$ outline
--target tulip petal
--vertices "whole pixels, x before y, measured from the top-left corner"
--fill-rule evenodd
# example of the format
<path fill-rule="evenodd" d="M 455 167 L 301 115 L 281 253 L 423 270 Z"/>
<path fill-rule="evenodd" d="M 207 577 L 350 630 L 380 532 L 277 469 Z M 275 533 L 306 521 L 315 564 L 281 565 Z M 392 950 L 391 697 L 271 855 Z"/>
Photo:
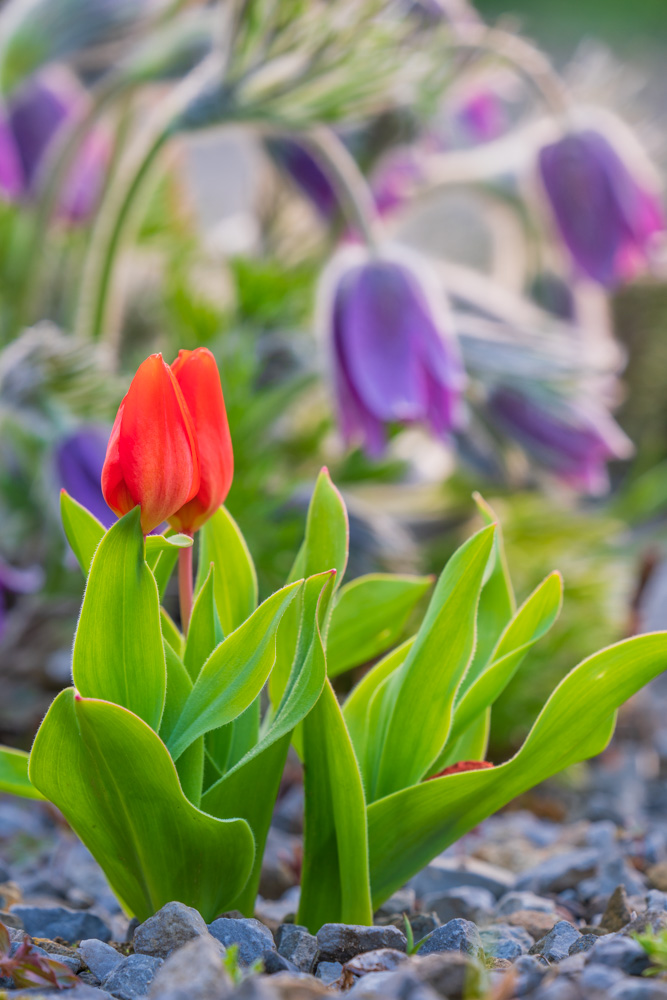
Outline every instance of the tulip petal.
<path fill-rule="evenodd" d="M 198 446 L 200 462 L 200 485 L 196 496 L 169 518 L 170 522 L 177 529 L 191 532 L 199 529 L 223 503 L 231 486 L 233 475 L 233 449 L 218 368 L 213 354 L 206 348 L 201 347 L 191 351 L 181 351 L 171 367 L 191 416 Z"/>
<path fill-rule="evenodd" d="M 120 517 L 129 512 L 138 503 L 133 498 L 125 482 L 120 461 L 119 446 L 120 428 L 125 402 L 125 398 L 121 403 L 113 425 L 107 448 L 106 456 L 102 470 L 101 479 L 102 491 L 107 504 L 116 515 Z"/>

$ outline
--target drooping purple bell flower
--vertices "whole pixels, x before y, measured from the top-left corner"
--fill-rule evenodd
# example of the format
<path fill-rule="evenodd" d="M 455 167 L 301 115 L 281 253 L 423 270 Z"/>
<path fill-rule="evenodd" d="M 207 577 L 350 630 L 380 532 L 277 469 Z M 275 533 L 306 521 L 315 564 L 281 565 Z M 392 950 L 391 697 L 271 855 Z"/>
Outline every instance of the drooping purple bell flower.
<path fill-rule="evenodd" d="M 42 183 L 44 166 L 52 143 L 56 141 L 60 128 L 84 116 L 88 106 L 88 96 L 76 78 L 64 65 L 52 65 L 27 80 L 12 97 L 9 106 L 10 124 L 21 161 L 27 197 L 33 197 L 38 194 Z M 61 192 L 59 214 L 69 222 L 78 222 L 86 219 L 94 210 L 100 197 L 111 152 L 110 140 L 104 128 L 97 126 L 90 131 L 77 153 Z"/>
<path fill-rule="evenodd" d="M 542 399 L 514 388 L 500 387 L 493 391 L 489 400 L 489 411 L 495 426 L 519 443 L 528 454 L 562 481 L 580 491 L 595 495 L 605 492 L 609 485 L 606 465 L 609 460 L 628 458 L 633 452 L 632 443 L 603 407 L 585 400 L 546 397 Z"/>
<path fill-rule="evenodd" d="M 659 195 L 653 184 L 631 168 L 630 162 L 623 159 L 609 139 L 599 130 L 587 129 L 568 134 L 540 150 L 539 171 L 556 226 L 578 269 L 584 274 L 608 288 L 632 277 L 649 262 L 651 245 L 656 235 L 665 231 L 665 219 Z"/>
<path fill-rule="evenodd" d="M 55 462 L 60 485 L 77 501 L 85 507 L 108 529 L 117 519 L 104 500 L 101 485 L 101 474 L 106 452 L 110 431 L 92 426 L 79 429 L 61 441 L 56 449 Z"/>
<path fill-rule="evenodd" d="M 337 195 L 326 174 L 306 147 L 297 141 L 287 138 L 269 139 L 266 144 L 267 150 L 274 160 L 289 176 L 293 182 L 308 198 L 323 218 L 329 220 L 335 215 L 339 207 Z"/>
<path fill-rule="evenodd" d="M 444 298 L 426 262 L 417 257 L 389 255 L 373 256 L 362 247 L 350 247 L 340 253 L 325 282 L 322 310 L 331 349 L 341 430 L 347 443 L 360 442 L 368 454 L 376 457 L 384 450 L 387 424 L 426 424 L 437 437 L 446 438 L 461 421 L 461 399 L 465 376 Z"/>

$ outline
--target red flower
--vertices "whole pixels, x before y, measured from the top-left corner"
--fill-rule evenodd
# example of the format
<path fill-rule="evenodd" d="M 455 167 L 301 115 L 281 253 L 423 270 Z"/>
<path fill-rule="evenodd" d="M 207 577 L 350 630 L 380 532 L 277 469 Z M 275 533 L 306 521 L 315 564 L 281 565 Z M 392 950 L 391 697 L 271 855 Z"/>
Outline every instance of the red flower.
<path fill-rule="evenodd" d="M 199 452 L 201 476 L 199 488 L 195 496 L 167 517 L 172 527 L 190 534 L 199 529 L 223 503 L 229 491 L 233 476 L 233 456 L 232 445 L 218 369 L 212 353 L 206 348 L 201 347 L 191 351 L 181 350 L 171 369 L 178 383 L 192 418 Z"/>
<path fill-rule="evenodd" d="M 196 495 L 200 487 L 200 462 L 193 421 L 176 378 L 158 353 L 146 359 L 140 366 L 120 407 L 111 433 L 101 477 L 103 495 L 110 508 L 120 517 L 140 504 L 142 530 L 147 533 L 181 508 Z"/>

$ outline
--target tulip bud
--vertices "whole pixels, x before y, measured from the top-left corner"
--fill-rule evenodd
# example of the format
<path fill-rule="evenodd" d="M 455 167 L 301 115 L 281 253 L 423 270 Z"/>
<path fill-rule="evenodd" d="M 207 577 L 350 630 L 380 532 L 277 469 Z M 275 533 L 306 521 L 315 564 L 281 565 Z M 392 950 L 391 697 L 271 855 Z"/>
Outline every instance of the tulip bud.
<path fill-rule="evenodd" d="M 415 257 L 372 257 L 362 248 L 351 248 L 341 254 L 325 285 L 324 320 L 332 348 L 335 383 L 342 433 L 347 442 L 359 440 L 370 455 L 380 455 L 385 445 L 385 425 L 394 422 L 408 424 L 417 422 L 427 424 L 436 435 L 443 438 L 459 424 L 461 398 L 465 376 L 444 299 L 425 262 Z"/>
<path fill-rule="evenodd" d="M 56 450 L 56 465 L 61 487 L 72 497 L 92 513 L 107 529 L 113 523 L 114 517 L 104 499 L 101 486 L 101 476 L 105 458 L 108 436 L 101 428 L 92 426 L 79 429 L 61 441 Z"/>
<path fill-rule="evenodd" d="M 546 398 L 539 400 L 513 388 L 500 387 L 494 391 L 489 401 L 489 408 L 496 426 L 515 439 L 529 454 L 563 481 L 574 488 L 590 494 L 600 494 L 608 488 L 606 464 L 609 460 L 628 458 L 633 452 L 632 443 L 607 412 L 589 401 Z"/>
<path fill-rule="evenodd" d="M 27 192 L 33 196 L 39 192 L 43 169 L 52 143 L 63 126 L 83 116 L 88 105 L 87 94 L 74 75 L 63 65 L 49 67 L 27 81 L 13 96 L 9 106 L 11 128 L 21 161 Z M 109 137 L 104 129 L 97 127 L 90 132 L 79 149 L 62 191 L 59 209 L 62 216 L 72 222 L 84 220 L 94 211 L 100 196 L 111 151 Z"/>
<path fill-rule="evenodd" d="M 198 492 L 182 507 L 169 517 L 170 524 L 176 529 L 190 534 L 199 529 L 215 512 L 225 500 L 231 485 L 233 474 L 233 451 L 220 379 L 216 362 L 211 352 L 206 348 L 201 347 L 191 351 L 181 350 L 171 368 L 192 418 L 200 459 L 200 482 Z"/>
<path fill-rule="evenodd" d="M 606 287 L 611 287 L 634 276 L 648 262 L 651 245 L 657 233 L 665 232 L 665 221 L 662 206 L 655 185 L 631 167 L 630 160 L 623 159 L 607 137 L 599 131 L 589 129 L 567 135 L 542 149 L 539 155 L 539 168 L 544 188 L 556 226 L 578 269 L 584 274 Z"/>
<path fill-rule="evenodd" d="M 119 409 L 112 430 L 102 473 L 102 490 L 107 504 L 120 517 L 139 504 L 141 508 L 141 525 L 145 534 L 170 517 L 197 494 L 200 484 L 199 456 L 192 419 L 180 388 L 172 372 L 159 354 L 154 354 L 141 364 Z"/>

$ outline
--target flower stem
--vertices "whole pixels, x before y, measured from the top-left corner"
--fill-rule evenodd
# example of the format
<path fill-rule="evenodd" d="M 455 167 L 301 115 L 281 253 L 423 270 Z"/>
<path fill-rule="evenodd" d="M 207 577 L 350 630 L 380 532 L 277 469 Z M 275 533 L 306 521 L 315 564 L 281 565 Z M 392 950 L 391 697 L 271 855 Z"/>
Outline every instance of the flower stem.
<path fill-rule="evenodd" d="M 193 545 L 179 550 L 178 559 L 178 573 L 181 626 L 184 636 L 187 636 L 192 611 L 193 599 Z"/>

